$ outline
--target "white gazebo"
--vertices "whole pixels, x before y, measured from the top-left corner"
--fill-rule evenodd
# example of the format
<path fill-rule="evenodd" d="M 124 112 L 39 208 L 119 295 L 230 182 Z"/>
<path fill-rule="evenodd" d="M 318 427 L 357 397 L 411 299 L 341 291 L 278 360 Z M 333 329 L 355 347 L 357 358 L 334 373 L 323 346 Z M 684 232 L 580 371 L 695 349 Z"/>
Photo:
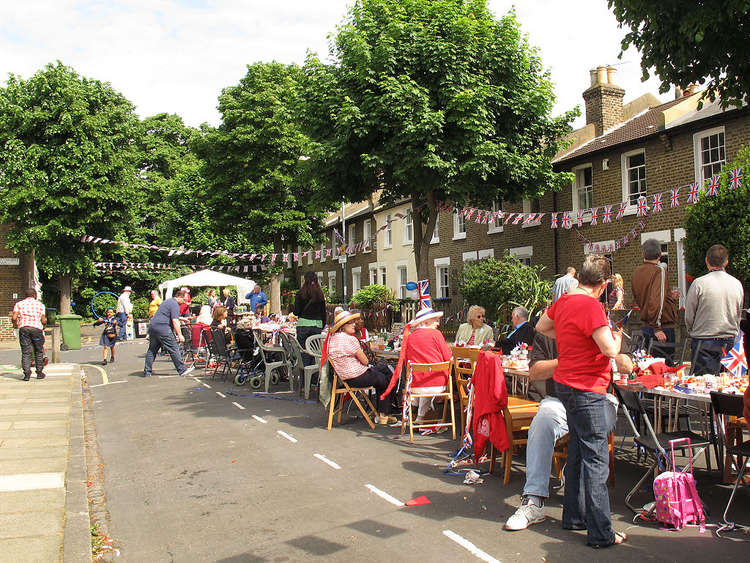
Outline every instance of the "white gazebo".
<path fill-rule="evenodd" d="M 164 299 L 172 297 L 174 290 L 184 286 L 193 287 L 212 287 L 235 286 L 237 289 L 238 303 L 245 302 L 245 295 L 251 291 L 256 285 L 254 281 L 231 275 L 206 269 L 187 275 L 161 283 L 158 288 Z"/>

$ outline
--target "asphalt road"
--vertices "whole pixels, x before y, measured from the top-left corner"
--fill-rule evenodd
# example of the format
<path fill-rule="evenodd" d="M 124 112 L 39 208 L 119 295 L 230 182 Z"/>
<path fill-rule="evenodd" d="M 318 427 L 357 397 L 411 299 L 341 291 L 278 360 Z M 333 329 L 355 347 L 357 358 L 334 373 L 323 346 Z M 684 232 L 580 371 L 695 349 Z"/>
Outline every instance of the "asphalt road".
<path fill-rule="evenodd" d="M 701 561 L 709 557 L 744 561 L 749 543 L 716 538 L 710 530 L 703 534 L 693 527 L 677 533 L 664 531 L 654 524 L 633 524 L 622 499 L 641 472 L 629 450 L 617 457 L 617 487 L 611 494 L 615 528 L 630 534 L 627 544 L 599 551 L 585 546 L 585 534 L 561 530 L 561 495 L 555 494 L 548 502 L 548 521 L 521 532 L 504 532 L 501 524 L 514 512 L 523 483 L 523 458 L 517 458 L 510 484 L 504 487 L 500 476 L 485 476 L 484 484 L 464 485 L 461 477 L 443 474 L 455 444 L 443 435 L 416 438 L 413 445 L 394 428 L 369 429 L 362 420 L 353 420 L 328 432 L 325 428 L 326 414 L 318 403 L 302 401 L 281 383 L 272 397 L 255 397 L 248 388 L 197 377 L 179 378 L 168 359 L 159 359 L 152 378 L 142 379 L 144 342 L 119 344 L 117 363 L 106 366 L 106 382 L 98 369 L 86 368 L 92 391 L 111 522 L 110 532 L 119 545 L 122 561 L 303 561 L 317 557 L 333 561 L 571 561 Z M 699 472 L 701 495 L 712 508 L 711 522 L 718 521 L 730 488 L 712 485 L 713 476 Z M 750 523 L 749 491 L 743 489 L 736 500 L 738 521 Z M 101 360 L 100 349 L 63 353 L 63 361 Z M 432 502 L 428 506 L 402 507 L 396 504 L 424 495 Z"/>

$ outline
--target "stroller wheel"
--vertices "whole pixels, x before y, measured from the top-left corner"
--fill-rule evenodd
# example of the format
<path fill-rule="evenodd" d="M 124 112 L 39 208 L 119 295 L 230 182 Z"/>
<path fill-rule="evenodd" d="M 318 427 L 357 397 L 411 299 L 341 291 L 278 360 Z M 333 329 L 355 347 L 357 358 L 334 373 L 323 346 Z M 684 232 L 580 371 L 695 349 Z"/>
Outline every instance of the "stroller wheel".
<path fill-rule="evenodd" d="M 251 389 L 255 390 L 260 389 L 262 385 L 262 381 L 263 381 L 261 376 L 254 376 L 249 379 L 249 384 Z"/>
<path fill-rule="evenodd" d="M 234 384 L 238 386 L 241 386 L 245 384 L 248 380 L 248 375 L 244 373 L 239 373 L 235 376 L 234 380 Z"/>
<path fill-rule="evenodd" d="M 278 374 L 274 372 L 274 373 L 271 374 L 271 384 L 274 385 L 278 384 L 280 379 Z"/>

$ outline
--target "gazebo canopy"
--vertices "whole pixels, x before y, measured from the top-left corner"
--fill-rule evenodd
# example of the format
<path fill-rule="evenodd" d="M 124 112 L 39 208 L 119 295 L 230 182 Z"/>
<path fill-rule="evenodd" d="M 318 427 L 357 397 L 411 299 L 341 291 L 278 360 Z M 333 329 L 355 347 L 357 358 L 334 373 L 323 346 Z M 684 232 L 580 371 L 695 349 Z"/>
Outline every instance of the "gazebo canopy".
<path fill-rule="evenodd" d="M 244 301 L 244 296 L 251 291 L 256 284 L 251 280 L 207 269 L 196 272 L 174 279 L 165 281 L 158 286 L 159 290 L 165 299 L 171 297 L 175 288 L 179 288 L 184 286 L 193 287 L 210 287 L 237 286 L 238 303 Z"/>

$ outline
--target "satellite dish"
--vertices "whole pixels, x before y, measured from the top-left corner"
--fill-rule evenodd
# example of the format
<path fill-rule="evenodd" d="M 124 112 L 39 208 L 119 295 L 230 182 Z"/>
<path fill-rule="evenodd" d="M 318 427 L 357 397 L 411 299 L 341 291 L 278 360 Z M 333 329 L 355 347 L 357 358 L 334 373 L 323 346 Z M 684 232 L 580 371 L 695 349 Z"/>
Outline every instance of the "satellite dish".
<path fill-rule="evenodd" d="M 418 287 L 416 282 L 410 281 L 411 282 L 407 282 L 405 285 L 406 290 L 411 291 L 413 291 L 417 289 L 417 287 Z"/>

